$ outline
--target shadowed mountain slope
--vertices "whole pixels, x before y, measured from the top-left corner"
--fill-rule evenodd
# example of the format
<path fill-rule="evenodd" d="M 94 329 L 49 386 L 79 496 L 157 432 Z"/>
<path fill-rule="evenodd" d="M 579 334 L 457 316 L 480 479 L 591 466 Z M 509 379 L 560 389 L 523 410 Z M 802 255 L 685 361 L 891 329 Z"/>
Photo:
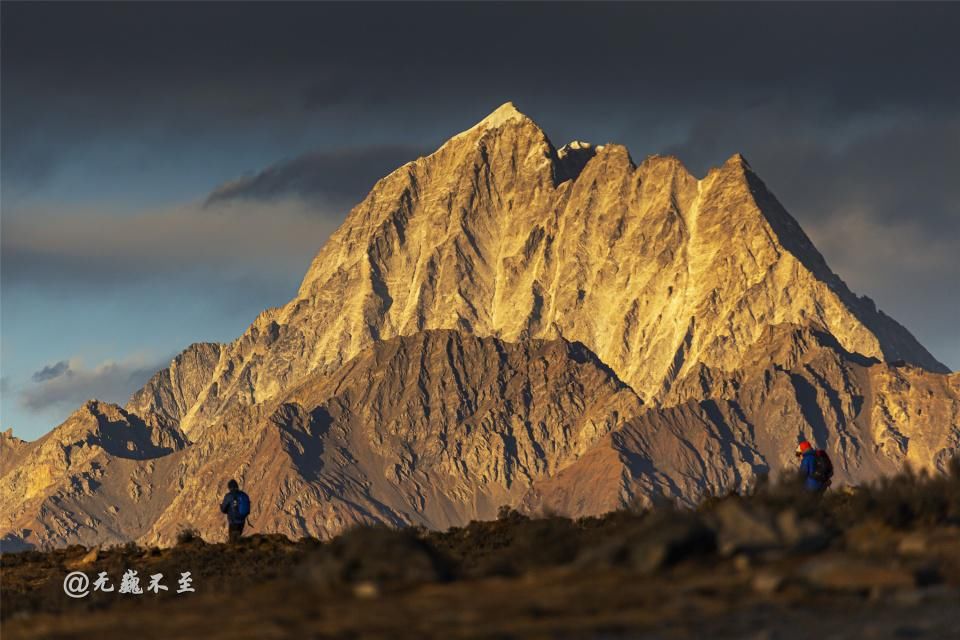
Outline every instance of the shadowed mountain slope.
<path fill-rule="evenodd" d="M 773 327 L 759 349 L 748 355 L 744 367 L 730 375 L 703 368 L 685 381 L 685 388 L 675 388 L 672 407 L 643 413 L 603 439 L 588 454 L 558 474 L 537 484 L 522 502 L 527 510 L 547 509 L 574 515 L 602 514 L 635 501 L 648 504 L 661 497 L 694 506 L 705 495 L 749 488 L 761 473 L 776 473 L 795 468 L 794 446 L 801 437 L 827 450 L 835 463 L 835 485 L 863 483 L 901 470 L 906 466 L 946 473 L 949 461 L 960 454 L 960 374 L 940 375 L 907 365 L 894 366 L 845 352 L 829 334 L 792 326 Z"/>

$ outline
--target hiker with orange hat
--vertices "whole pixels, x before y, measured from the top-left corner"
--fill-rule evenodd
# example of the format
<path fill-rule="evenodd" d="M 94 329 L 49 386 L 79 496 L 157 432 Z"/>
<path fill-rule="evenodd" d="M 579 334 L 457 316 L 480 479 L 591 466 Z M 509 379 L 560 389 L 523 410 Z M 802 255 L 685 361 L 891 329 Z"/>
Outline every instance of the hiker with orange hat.
<path fill-rule="evenodd" d="M 797 445 L 796 455 L 800 461 L 800 475 L 803 480 L 805 488 L 812 492 L 821 493 L 825 491 L 830 484 L 833 473 L 832 464 L 826 451 L 814 448 L 808 441 L 804 440 Z"/>

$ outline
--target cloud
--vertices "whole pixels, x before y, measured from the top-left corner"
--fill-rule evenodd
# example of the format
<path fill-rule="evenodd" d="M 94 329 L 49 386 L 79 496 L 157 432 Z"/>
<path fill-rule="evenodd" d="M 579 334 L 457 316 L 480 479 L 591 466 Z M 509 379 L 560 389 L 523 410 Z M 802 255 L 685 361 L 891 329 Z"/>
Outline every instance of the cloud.
<path fill-rule="evenodd" d="M 55 379 L 63 375 L 69 375 L 73 372 L 71 372 L 68 361 L 62 360 L 52 365 L 48 365 L 31 375 L 32 382 L 40 383 Z"/>
<path fill-rule="evenodd" d="M 418 146 L 347 147 L 301 155 L 269 166 L 258 172 L 217 187 L 204 201 L 126 213 L 105 213 L 93 207 L 51 204 L 9 205 L 4 213 L 0 260 L 4 285 L 30 284 L 56 288 L 111 286 L 177 277 L 195 279 L 198 271 L 218 271 L 222 276 L 234 279 L 243 272 L 262 282 L 264 275 L 300 278 L 313 257 L 354 204 L 360 202 L 377 180 L 424 153 Z"/>
<path fill-rule="evenodd" d="M 87 161 L 86 146 L 100 141 L 132 164 L 155 161 L 159 146 L 176 155 L 190 140 L 214 149 L 230 141 L 262 142 L 263 137 L 283 137 L 294 148 L 307 134 L 321 130 L 343 142 L 415 140 L 408 133 L 448 128 L 452 113 L 469 117 L 511 98 L 554 121 L 568 121 L 588 104 L 613 121 L 650 113 L 658 126 L 699 113 L 704 106 L 730 106 L 773 96 L 790 101 L 800 96 L 830 96 L 842 113 L 868 113 L 884 106 L 911 106 L 946 114 L 957 108 L 959 84 L 943 81 L 960 59 L 954 33 L 960 8 L 949 3 L 888 4 L 866 11 L 853 5 L 803 6 L 796 3 L 706 4 L 567 4 L 549 7 L 495 3 L 443 5 L 388 4 L 366 5 L 291 3 L 278 6 L 250 2 L 233 7 L 226 31 L 221 8 L 193 3 L 75 6 L 68 3 L 6 3 L 3 7 L 3 81 L 2 156 L 6 181 L 31 181 L 54 175 L 60 163 Z M 496 48 L 470 41 L 463 24 L 474 34 L 497 33 Z M 146 139 L 155 144 L 129 152 L 131 141 Z M 316 37 L 316 24 L 324 24 L 324 38 Z M 169 33 L 177 32 L 177 46 L 170 46 Z"/>
<path fill-rule="evenodd" d="M 918 221 L 907 218 L 899 220 L 885 220 L 861 207 L 848 209 L 842 208 L 834 210 L 832 214 L 808 225 L 807 231 L 818 248 L 835 257 L 835 263 L 846 276 L 858 281 L 894 281 L 911 280 L 926 274 L 949 274 L 956 270 L 956 256 L 960 246 L 960 239 L 947 235 L 937 238 Z"/>
<path fill-rule="evenodd" d="M 170 357 L 157 362 L 141 356 L 135 356 L 123 361 L 106 361 L 93 367 L 88 367 L 79 359 L 61 361 L 34 374 L 32 384 L 20 390 L 19 401 L 22 407 L 31 412 L 38 413 L 50 410 L 70 410 L 92 398 L 122 404 L 157 371 L 169 363 Z"/>
<path fill-rule="evenodd" d="M 960 116 L 955 114 L 933 115 L 911 110 L 880 110 L 868 116 L 842 116 L 830 101 L 808 100 L 803 106 L 771 100 L 742 109 L 714 109 L 692 122 L 686 139 L 665 149 L 688 163 L 694 171 L 702 175 L 708 167 L 737 151 L 744 152 L 755 169 L 790 210 L 800 207 L 809 218 L 829 218 L 839 207 L 865 209 L 870 215 L 889 221 L 909 219 L 942 232 L 944 226 L 956 228 L 960 221 L 960 183 L 955 178 L 955 167 L 960 165 Z"/>
<path fill-rule="evenodd" d="M 341 210 L 360 201 L 377 181 L 400 166 L 424 154 L 425 150 L 417 146 L 390 145 L 336 149 L 314 152 L 272 165 L 253 175 L 245 176 L 220 186 L 211 193 L 206 201 L 207 205 L 239 200 L 270 201 L 285 197 L 298 197 L 311 201 L 329 202 Z"/>
<path fill-rule="evenodd" d="M 923 222 L 907 217 L 897 220 L 885 220 L 869 210 L 854 207 L 836 209 L 830 216 L 812 220 L 805 227 L 813 242 L 828 259 L 832 268 L 856 291 L 870 295 L 883 310 L 903 324 L 939 359 L 954 370 L 960 369 L 960 335 L 957 331 L 955 318 L 960 314 L 960 271 L 956 257 L 960 251 L 960 237 L 952 233 L 937 235 L 935 229 L 924 226 Z"/>
<path fill-rule="evenodd" d="M 55 207 L 37 207 L 4 212 L 3 233 L 0 240 L 3 286 L 30 285 L 70 290 L 75 287 L 101 289 L 151 280 L 194 279 L 198 273 L 223 272 L 233 278 L 248 272 L 258 279 L 274 274 L 301 275 L 346 212 L 324 209 L 321 204 L 283 196 L 267 204 L 237 200 L 206 207 L 196 203 L 127 215 L 117 215 Z"/>
<path fill-rule="evenodd" d="M 701 176 L 708 167 L 737 151 L 744 152 L 758 174 L 808 232 L 818 231 L 818 247 L 837 263 L 855 264 L 882 263 L 915 275 L 960 276 L 960 263 L 950 256 L 960 251 L 960 182 L 955 179 L 955 167 L 960 166 L 960 116 L 954 114 L 932 117 L 913 112 L 880 111 L 867 118 L 839 118 L 829 102 L 808 101 L 797 116 L 796 106 L 772 100 L 743 110 L 714 110 L 693 123 L 685 140 L 664 150 L 679 157 Z M 865 268 L 862 274 L 866 276 L 875 269 Z"/>

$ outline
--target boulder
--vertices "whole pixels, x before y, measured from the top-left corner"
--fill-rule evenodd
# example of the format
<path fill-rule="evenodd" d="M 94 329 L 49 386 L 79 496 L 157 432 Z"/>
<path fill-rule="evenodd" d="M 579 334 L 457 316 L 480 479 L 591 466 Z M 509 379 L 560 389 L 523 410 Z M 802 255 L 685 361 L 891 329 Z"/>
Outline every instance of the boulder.
<path fill-rule="evenodd" d="M 676 512 L 657 513 L 636 529 L 622 536 L 585 549 L 577 558 L 576 565 L 581 568 L 610 567 L 622 567 L 645 573 L 651 573 L 675 564 L 687 558 L 713 552 L 716 548 L 716 538 L 714 532 L 695 515 Z"/>
<path fill-rule="evenodd" d="M 446 580 L 453 576 L 447 558 L 408 530 L 393 530 L 380 526 L 356 528 L 323 545 L 305 562 L 303 573 L 308 582 L 323 590 L 345 589 L 362 598 L 374 598 L 385 589 Z"/>
<path fill-rule="evenodd" d="M 778 514 L 776 518 L 776 526 L 783 544 L 792 551 L 803 553 L 814 552 L 824 549 L 830 542 L 831 537 L 824 527 L 813 520 L 801 518 L 794 509 L 786 509 Z"/>
<path fill-rule="evenodd" d="M 753 553 L 782 548 L 782 540 L 773 517 L 769 511 L 757 505 L 749 505 L 736 497 L 722 501 L 713 513 L 717 529 L 718 550 L 722 555 L 731 556 L 740 553 Z"/>

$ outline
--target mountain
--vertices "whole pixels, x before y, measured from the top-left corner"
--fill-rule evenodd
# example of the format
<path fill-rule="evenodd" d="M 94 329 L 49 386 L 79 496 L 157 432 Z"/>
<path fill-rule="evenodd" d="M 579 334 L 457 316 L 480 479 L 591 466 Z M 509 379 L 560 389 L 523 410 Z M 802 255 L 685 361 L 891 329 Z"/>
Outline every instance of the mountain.
<path fill-rule="evenodd" d="M 676 159 L 652 156 L 636 167 L 624 146 L 572 144 L 560 155 L 537 125 L 508 103 L 428 156 L 406 164 L 378 182 L 314 258 L 296 297 L 283 307 L 264 311 L 242 337 L 215 353 L 212 346 L 182 354 L 191 363 L 186 376 L 172 369 L 134 396 L 127 408 L 145 417 L 154 414 L 176 423 L 192 439 L 230 407 L 254 405 L 280 393 L 308 374 L 330 372 L 374 342 L 427 329 L 450 329 L 511 340 L 559 337 L 584 343 L 645 400 L 655 402 L 699 363 L 732 371 L 767 326 L 785 323 L 819 326 L 836 337 L 846 350 L 885 360 L 904 360 L 933 371 L 948 372 L 902 327 L 848 290 L 739 154 L 698 182 Z"/>
<path fill-rule="evenodd" d="M 278 531 L 293 536 L 334 534 L 351 524 L 381 522 L 443 528 L 478 517 L 493 518 L 499 505 L 517 503 L 534 481 L 556 472 L 589 450 L 598 440 L 642 409 L 638 397 L 584 347 L 561 340 L 512 343 L 450 331 L 429 331 L 376 343 L 332 375 L 312 375 L 278 398 L 208 428 L 197 442 L 184 449 L 178 440 L 162 451 L 132 445 L 167 432 L 136 423 L 119 407 L 91 402 L 33 446 L 33 454 L 17 466 L 45 479 L 26 488 L 20 474 L 4 475 L 0 488 L 5 510 L 20 494 L 28 497 L 0 527 L 34 544 L 57 545 L 80 540 L 90 543 L 97 526 L 105 542 L 136 538 L 169 545 L 183 527 L 197 528 L 212 538 L 222 525 L 217 492 L 226 476 L 241 478 L 253 497 L 252 520 L 260 531 Z M 161 513 L 152 508 L 155 502 L 165 503 Z"/>
<path fill-rule="evenodd" d="M 124 542 L 142 536 L 146 527 L 168 504 L 173 492 L 156 490 L 157 478 L 171 477 L 172 453 L 183 449 L 187 445 L 178 430 L 151 427 L 116 405 L 90 401 L 76 411 L 61 425 L 36 441 L 28 443 L 13 436 L 10 431 L 0 434 L 0 452 L 3 456 L 3 468 L 0 474 L 0 531 L 4 550 L 16 550 L 26 545 L 79 543 L 88 544 Z"/>
<path fill-rule="evenodd" d="M 652 156 L 636 166 L 624 146 L 575 142 L 556 148 L 537 125 L 509 102 L 426 157 L 407 163 L 378 182 L 315 256 L 293 301 L 263 312 L 232 344 L 193 344 L 133 395 L 125 408 L 89 405 L 37 443 L 5 442 L 16 462 L 3 470 L 0 531 L 26 544 L 64 544 L 95 532 L 167 543 L 186 524 L 218 536 L 222 518 L 214 509 L 223 480 L 234 475 L 252 490 L 256 526 L 293 535 L 330 535 L 358 521 L 445 527 L 494 514 L 500 503 L 593 512 L 660 495 L 691 502 L 705 491 L 744 488 L 758 473 L 787 467 L 799 433 L 815 439 L 837 457 L 842 481 L 862 481 L 907 463 L 934 469 L 959 448 L 957 380 L 899 324 L 850 291 L 739 154 L 698 181 L 676 158 Z M 72 438 L 100 451 L 84 466 L 27 453 Z M 156 499 L 148 505 L 119 495 L 132 477 L 144 477 Z M 95 437 L 90 416 L 109 411 L 123 436 Z M 15 498 L 34 468 L 44 469 L 50 481 L 32 489 L 29 502 Z M 97 472 L 99 484 L 78 492 L 76 479 Z M 120 456 L 114 443 L 132 441 L 136 455 Z M 138 448 L 146 439 L 166 445 Z"/>
<path fill-rule="evenodd" d="M 265 404 L 248 422 L 230 421 L 217 433 L 206 432 L 202 446 L 191 447 L 183 456 L 183 488 L 152 530 L 158 542 L 169 542 L 195 506 L 210 501 L 210 487 L 223 485 L 224 474 L 243 478 L 253 496 L 252 519 L 261 530 L 282 532 L 292 536 L 336 534 L 350 524 L 382 522 L 443 528 L 475 518 L 493 518 L 499 505 L 516 503 L 536 479 L 545 477 L 574 460 L 641 407 L 638 398 L 585 348 L 562 340 L 510 343 L 448 331 L 429 331 L 376 343 L 332 375 L 313 375 L 281 397 Z M 189 521 L 204 532 L 222 529 L 222 515 L 209 510 Z"/>
<path fill-rule="evenodd" d="M 960 453 L 960 374 L 938 375 L 910 365 L 884 363 L 845 351 L 831 335 L 809 328 L 785 325 L 771 328 L 745 359 L 742 368 L 730 374 L 702 368 L 687 380 L 688 388 L 677 389 L 671 408 L 643 412 L 600 440 L 585 456 L 534 486 L 521 503 L 531 513 L 545 510 L 580 516 L 608 511 L 631 503 L 649 505 L 659 498 L 693 506 L 704 496 L 749 487 L 760 474 L 795 466 L 793 445 L 802 436 L 826 446 L 835 465 L 835 484 L 854 484 L 894 474 L 906 467 L 946 473 L 949 461 Z"/>

